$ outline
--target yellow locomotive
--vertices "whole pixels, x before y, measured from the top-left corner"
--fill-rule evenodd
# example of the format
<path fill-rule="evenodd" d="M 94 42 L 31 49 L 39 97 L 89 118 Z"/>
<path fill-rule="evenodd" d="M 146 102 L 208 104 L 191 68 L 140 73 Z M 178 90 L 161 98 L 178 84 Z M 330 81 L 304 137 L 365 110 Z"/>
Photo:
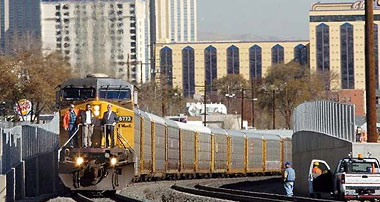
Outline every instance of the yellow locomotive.
<path fill-rule="evenodd" d="M 119 79 L 112 79 L 102 74 L 94 74 L 83 78 L 71 79 L 60 85 L 57 94 L 57 105 L 60 110 L 60 146 L 58 156 L 59 176 L 65 185 L 72 190 L 79 191 L 101 191 L 114 192 L 125 187 L 134 178 L 134 165 L 135 153 L 133 149 L 134 145 L 134 102 L 133 98 L 134 90 L 134 86 L 129 83 Z M 105 135 L 107 124 L 101 123 L 108 106 L 112 107 L 112 112 L 116 114 L 117 119 L 112 126 L 113 129 L 110 136 Z M 84 127 L 92 127 L 91 145 L 84 146 L 84 135 L 89 132 L 84 130 Z M 86 111 L 87 104 L 91 109 L 88 117 L 92 117 L 92 121 L 82 120 L 83 115 Z M 115 145 L 106 145 L 106 137 L 110 143 L 112 138 Z M 68 120 L 70 120 L 70 128 L 68 128 Z"/>
<path fill-rule="evenodd" d="M 105 75 L 95 74 L 82 79 L 71 79 L 61 85 L 57 94 L 57 104 L 60 109 L 61 124 L 60 133 L 60 148 L 58 153 L 59 169 L 59 175 L 65 186 L 75 191 L 89 190 L 111 193 L 123 188 L 133 180 L 170 179 L 179 179 L 199 177 L 247 175 L 281 173 L 284 162 L 291 161 L 292 145 L 291 138 L 257 131 L 237 131 L 195 126 L 169 120 L 134 108 L 137 97 L 134 93 L 134 86 L 122 80 L 109 78 Z M 69 135 L 67 128 L 67 116 L 68 110 L 74 110 L 78 113 L 86 111 L 86 105 L 90 105 L 94 116 L 92 143 L 91 147 L 86 147 L 82 140 L 85 132 L 83 121 L 80 117 L 74 124 L 78 127 Z M 110 103 L 117 118 L 112 136 L 116 144 L 111 147 L 107 146 L 105 125 L 101 122 Z M 74 104 L 74 109 L 70 109 L 70 104 Z"/>

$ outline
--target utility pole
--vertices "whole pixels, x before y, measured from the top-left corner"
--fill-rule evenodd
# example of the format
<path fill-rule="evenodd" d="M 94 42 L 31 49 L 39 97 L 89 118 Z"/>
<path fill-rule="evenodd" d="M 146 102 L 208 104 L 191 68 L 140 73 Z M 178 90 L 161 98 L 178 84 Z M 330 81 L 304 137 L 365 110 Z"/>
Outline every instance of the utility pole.
<path fill-rule="evenodd" d="M 272 121 L 273 129 L 277 128 L 276 127 L 275 122 L 276 117 L 275 108 L 275 89 L 272 89 L 272 97 L 273 95 L 272 104 Z"/>
<path fill-rule="evenodd" d="M 166 71 L 167 71 L 165 66 L 165 69 L 160 74 L 160 83 L 162 87 L 162 117 L 165 117 L 166 115 L 166 108 L 165 104 L 167 100 L 166 97 L 166 89 L 167 91 L 166 86 L 167 82 Z"/>
<path fill-rule="evenodd" d="M 196 85 L 195 88 L 203 88 L 204 90 L 204 96 L 203 94 L 204 98 L 204 119 L 203 123 L 205 127 L 207 124 L 207 103 L 206 105 L 207 101 L 207 88 L 206 81 L 205 79 L 204 84 L 205 85 L 201 86 Z"/>
<path fill-rule="evenodd" d="M 244 93 L 245 89 L 243 88 L 242 87 L 241 94 L 241 129 L 245 128 L 243 127 L 244 113 Z"/>
<path fill-rule="evenodd" d="M 374 27 L 373 4 L 373 0 L 365 0 L 365 50 L 366 72 L 366 103 L 367 107 L 366 108 L 367 126 L 368 142 L 377 143 L 378 137 L 376 126 L 377 119 L 376 114 L 376 85 L 375 70 L 374 38 Z"/>
<path fill-rule="evenodd" d="M 141 77 L 140 83 L 142 86 L 143 82 L 143 62 L 141 62 L 140 67 L 140 79 Z"/>
<path fill-rule="evenodd" d="M 204 126 L 207 126 L 207 105 L 206 107 L 207 101 L 207 91 L 206 78 L 204 81 Z"/>
<path fill-rule="evenodd" d="M 255 100 L 254 95 L 254 81 L 252 77 L 251 79 L 251 122 L 253 129 L 255 126 L 255 119 L 254 115 L 255 117 L 254 101 L 255 101 L 254 98 Z"/>

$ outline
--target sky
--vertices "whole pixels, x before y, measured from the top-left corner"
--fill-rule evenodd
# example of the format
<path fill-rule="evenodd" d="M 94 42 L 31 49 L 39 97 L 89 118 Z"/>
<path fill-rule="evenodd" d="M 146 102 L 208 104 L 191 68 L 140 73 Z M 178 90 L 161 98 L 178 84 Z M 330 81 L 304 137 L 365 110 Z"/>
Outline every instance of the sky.
<path fill-rule="evenodd" d="M 309 11 L 313 3 L 318 2 L 354 2 L 357 0 L 198 0 L 198 40 L 220 40 L 224 39 L 249 40 L 305 40 L 309 39 L 308 34 L 309 30 L 308 26 L 309 22 Z"/>

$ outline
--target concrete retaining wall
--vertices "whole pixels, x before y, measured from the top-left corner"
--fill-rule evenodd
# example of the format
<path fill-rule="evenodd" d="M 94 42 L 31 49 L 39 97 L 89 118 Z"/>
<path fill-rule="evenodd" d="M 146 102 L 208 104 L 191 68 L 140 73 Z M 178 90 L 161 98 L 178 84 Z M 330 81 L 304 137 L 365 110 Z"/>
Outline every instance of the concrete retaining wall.
<path fill-rule="evenodd" d="M 295 192 L 305 195 L 309 194 L 308 193 L 308 175 L 310 164 L 312 159 L 317 159 L 326 161 L 328 163 L 332 170 L 335 170 L 337 164 L 340 159 L 346 157 L 351 152 L 353 147 L 351 142 L 350 142 L 330 136 L 324 134 L 313 132 L 306 132 L 302 131 L 294 134 L 292 138 L 292 147 L 293 167 L 296 173 Z"/>
<path fill-rule="evenodd" d="M 378 143 L 353 143 L 353 154 L 355 157 L 359 154 L 361 154 L 364 156 L 362 157 L 367 157 L 367 153 L 370 152 L 372 153 L 372 156 L 370 157 L 378 158 L 376 159 L 380 160 L 380 144 Z"/>
<path fill-rule="evenodd" d="M 0 197 L 5 197 L 5 201 L 11 201 L 31 198 L 43 195 L 50 195 L 56 193 L 59 181 L 57 170 L 57 151 L 58 143 L 59 121 L 58 115 L 49 123 L 38 125 L 37 124 L 17 126 L 13 128 L 4 129 L 0 128 L 0 174 L 4 175 L 0 180 Z M 3 184 L 1 180 L 6 180 Z"/>
<path fill-rule="evenodd" d="M 0 201 L 5 201 L 6 199 L 6 176 L 4 175 L 0 175 Z"/>

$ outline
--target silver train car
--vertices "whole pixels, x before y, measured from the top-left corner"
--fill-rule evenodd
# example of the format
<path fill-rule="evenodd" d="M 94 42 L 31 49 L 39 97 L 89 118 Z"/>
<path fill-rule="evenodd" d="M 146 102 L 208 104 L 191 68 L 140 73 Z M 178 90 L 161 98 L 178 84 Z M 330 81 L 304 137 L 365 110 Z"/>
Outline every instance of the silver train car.
<path fill-rule="evenodd" d="M 291 137 L 269 134 L 264 134 L 257 131 L 241 131 L 227 130 L 216 128 L 210 128 L 202 126 L 195 126 L 165 119 L 161 117 L 138 110 L 135 110 L 135 118 L 134 141 L 136 156 L 134 169 L 135 179 L 139 180 L 148 181 L 155 178 L 166 179 L 180 179 L 200 177 L 225 176 L 235 176 L 273 174 L 280 174 L 284 168 L 284 162 L 291 161 Z"/>

